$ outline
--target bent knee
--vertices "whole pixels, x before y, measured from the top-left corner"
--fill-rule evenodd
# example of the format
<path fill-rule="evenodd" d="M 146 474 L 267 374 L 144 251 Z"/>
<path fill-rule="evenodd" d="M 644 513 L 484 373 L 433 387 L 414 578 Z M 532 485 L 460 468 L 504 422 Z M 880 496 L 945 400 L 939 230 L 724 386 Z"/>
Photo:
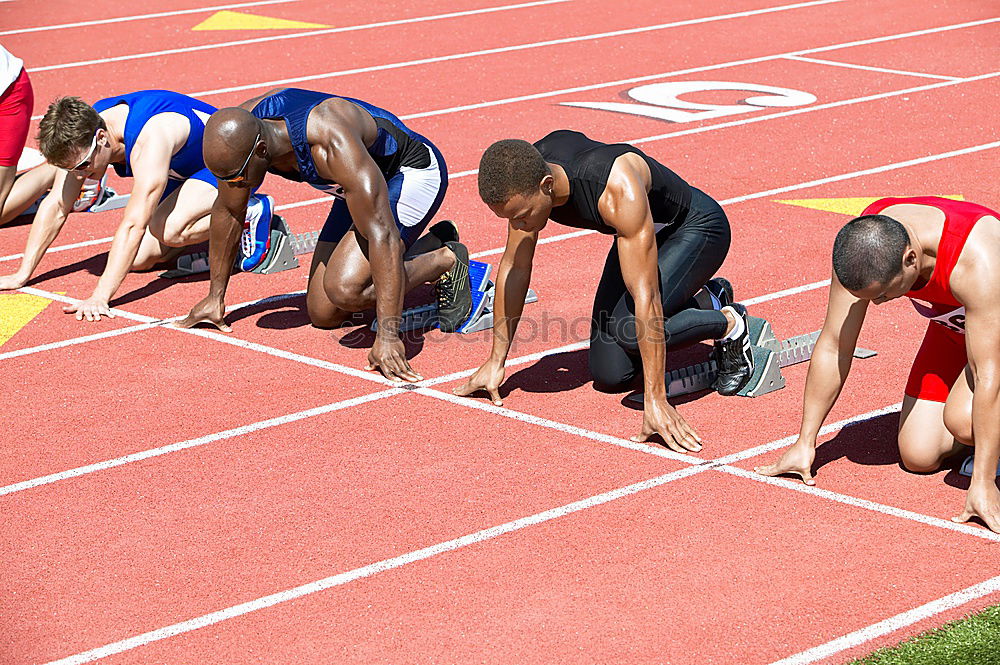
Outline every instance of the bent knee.
<path fill-rule="evenodd" d="M 339 282 L 324 284 L 324 290 L 327 297 L 334 306 L 343 310 L 347 310 L 351 312 L 360 311 L 366 308 L 363 289 L 359 289 L 352 285 L 348 285 L 338 281 Z"/>
<path fill-rule="evenodd" d="M 946 407 L 944 414 L 944 422 L 945 426 L 951 435 L 958 441 L 963 444 L 970 446 L 974 445 L 974 439 L 972 430 L 971 413 L 963 413 L 956 409 L 950 409 Z"/>
<path fill-rule="evenodd" d="M 173 226 L 168 224 L 164 229 L 163 237 L 161 240 L 162 243 L 170 247 L 183 247 L 193 243 L 188 234 L 186 233 L 187 229 L 182 227 Z"/>
<path fill-rule="evenodd" d="M 925 441 L 917 441 L 900 439 L 899 446 L 901 461 L 906 470 L 916 473 L 928 473 L 936 471 L 940 468 L 944 457 L 939 446 L 930 444 Z"/>
<path fill-rule="evenodd" d="M 593 381 L 593 388 L 599 392 L 612 393 L 622 392 L 633 388 L 640 373 L 632 364 L 606 362 L 602 359 L 591 356 L 589 364 Z"/>

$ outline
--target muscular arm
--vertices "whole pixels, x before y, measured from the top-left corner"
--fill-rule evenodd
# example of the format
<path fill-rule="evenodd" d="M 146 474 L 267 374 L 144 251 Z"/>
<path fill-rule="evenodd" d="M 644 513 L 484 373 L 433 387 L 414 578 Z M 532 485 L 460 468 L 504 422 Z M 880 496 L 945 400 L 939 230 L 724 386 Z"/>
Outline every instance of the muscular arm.
<path fill-rule="evenodd" d="M 962 259 L 963 265 L 952 274 L 951 287 L 957 299 L 966 306 L 966 342 L 969 364 L 974 378 L 972 404 L 972 428 L 975 446 L 974 467 L 963 520 L 978 514 L 993 531 L 1000 531 L 1000 494 L 994 482 L 1000 453 L 1000 267 L 993 256 L 987 256 L 987 248 L 996 248 L 997 236 L 992 242 L 971 243 L 979 238 L 970 237 L 970 251 L 963 251 Z"/>
<path fill-rule="evenodd" d="M 636 333 L 643 368 L 645 397 L 666 401 L 665 374 L 666 352 L 662 303 L 660 295 L 657 248 L 652 216 L 648 199 L 648 191 L 651 178 L 648 167 L 639 156 L 628 154 L 618 158 L 609 175 L 607 187 L 599 202 L 599 210 L 603 219 L 617 231 L 617 246 L 623 280 L 634 301 Z"/>
<path fill-rule="evenodd" d="M 368 255 L 376 297 L 377 336 L 392 342 L 397 341 L 401 319 L 405 280 L 403 269 L 404 246 L 391 211 L 385 178 L 369 154 L 355 122 L 338 114 L 332 114 L 320 132 L 320 145 L 324 146 L 325 158 L 321 167 L 324 177 L 340 184 L 357 231 L 368 242 Z"/>
<path fill-rule="evenodd" d="M 91 297 L 106 304 L 112 298 L 131 269 L 144 234 L 168 181 L 168 167 L 172 152 L 172 143 L 159 137 L 150 136 L 141 146 L 138 141 L 132 150 L 131 160 L 134 176 L 134 183 L 128 203 L 125 207 L 122 220 L 115 232 L 109 252 L 107 265 Z"/>
<path fill-rule="evenodd" d="M 531 278 L 533 259 L 538 237 L 537 232 L 521 231 L 508 226 L 508 236 L 503 256 L 501 260 L 495 287 L 493 337 L 491 360 L 501 366 L 505 363 L 516 332 L 523 309 Z"/>
<path fill-rule="evenodd" d="M 827 311 L 823 327 L 812 354 L 803 397 L 803 416 L 797 441 L 787 449 L 776 463 L 754 468 L 759 473 L 770 476 L 792 473 L 799 475 L 806 484 L 814 485 L 811 468 L 814 460 L 818 434 L 823 422 L 833 407 L 841 392 L 851 369 L 853 354 L 865 317 L 869 301 L 856 298 L 842 286 L 834 273 L 831 279 Z"/>
<path fill-rule="evenodd" d="M 839 397 L 851 369 L 854 350 L 861 331 L 869 302 L 855 297 L 842 286 L 834 274 L 831 279 L 826 317 L 810 361 L 803 399 L 803 413 L 799 436 L 800 441 L 809 442 L 814 448 L 820 428 Z"/>
<path fill-rule="evenodd" d="M 601 218 L 617 231 L 617 244 L 623 280 L 635 304 L 635 323 L 637 340 L 643 369 L 644 391 L 644 419 L 642 431 L 634 440 L 644 441 L 655 434 L 660 434 L 668 446 L 678 452 L 701 450 L 700 437 L 668 403 L 665 383 L 666 349 L 662 300 L 659 285 L 658 256 L 653 220 L 648 198 L 651 176 L 648 165 L 638 154 L 626 154 L 617 158 L 609 175 L 607 186 L 598 203 Z"/>
<path fill-rule="evenodd" d="M 5 277 L 1 288 L 18 288 L 26 283 L 34 272 L 45 253 L 60 232 L 82 188 L 85 177 L 59 169 L 51 190 L 41 203 L 32 223 L 19 269 L 8 281 Z"/>
<path fill-rule="evenodd" d="M 239 241 L 251 189 L 246 183 L 233 184 L 219 181 L 217 197 L 211 209 L 209 247 L 210 286 L 208 295 L 193 307 L 187 317 L 176 323 L 177 327 L 188 328 L 201 323 L 210 323 L 226 333 L 232 330 L 224 321 L 226 291 L 229 283 L 239 246 Z"/>

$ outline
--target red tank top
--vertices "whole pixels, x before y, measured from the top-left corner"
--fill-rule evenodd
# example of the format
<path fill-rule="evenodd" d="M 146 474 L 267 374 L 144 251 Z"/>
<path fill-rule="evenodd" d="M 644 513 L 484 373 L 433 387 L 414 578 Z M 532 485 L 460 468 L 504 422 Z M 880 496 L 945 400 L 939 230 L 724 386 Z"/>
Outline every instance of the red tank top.
<path fill-rule="evenodd" d="M 922 288 L 911 290 L 906 294 L 920 314 L 954 331 L 965 334 L 965 316 L 964 307 L 953 295 L 950 288 L 950 277 L 970 233 L 978 220 L 985 216 L 1000 216 L 988 208 L 972 203 L 931 196 L 924 197 L 884 198 L 874 202 L 863 211 L 861 215 L 874 215 L 893 205 L 904 204 L 918 204 L 937 208 L 946 215 L 941 238 L 938 245 L 936 263 L 930 279 Z"/>

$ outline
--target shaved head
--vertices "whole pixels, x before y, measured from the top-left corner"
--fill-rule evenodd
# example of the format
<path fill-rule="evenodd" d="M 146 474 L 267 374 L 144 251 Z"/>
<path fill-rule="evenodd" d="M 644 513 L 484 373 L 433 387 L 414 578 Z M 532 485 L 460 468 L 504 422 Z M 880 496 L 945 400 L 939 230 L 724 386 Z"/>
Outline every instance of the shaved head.
<path fill-rule="evenodd" d="M 205 126 L 203 141 L 203 157 L 206 165 L 212 173 L 218 177 L 223 177 L 236 173 L 244 164 L 261 135 L 262 127 L 260 120 L 241 107 L 222 108 L 211 116 Z"/>

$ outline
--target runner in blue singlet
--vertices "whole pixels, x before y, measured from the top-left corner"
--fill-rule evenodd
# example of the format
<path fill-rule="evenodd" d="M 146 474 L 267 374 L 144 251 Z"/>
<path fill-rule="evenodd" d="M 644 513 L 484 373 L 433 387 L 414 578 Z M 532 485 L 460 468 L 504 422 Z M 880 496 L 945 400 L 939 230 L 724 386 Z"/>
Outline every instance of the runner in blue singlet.
<path fill-rule="evenodd" d="M 314 326 L 328 328 L 342 324 L 352 313 L 374 307 L 379 320 L 378 332 L 368 363 L 394 380 L 419 380 L 408 364 L 398 331 L 404 293 L 423 283 L 437 281 L 441 330 L 456 330 L 471 309 L 467 249 L 458 242 L 454 225 L 441 223 L 420 239 L 421 233 L 438 209 L 447 187 L 447 170 L 442 155 L 431 142 L 408 128 L 390 112 L 359 100 L 318 92 L 290 88 L 276 90 L 243 103 L 240 107 L 220 110 L 206 126 L 205 163 L 220 180 L 219 205 L 213 212 L 210 252 L 211 292 L 179 325 L 189 326 L 204 322 L 229 330 L 223 320 L 224 298 L 241 217 L 249 188 L 260 183 L 267 172 L 310 185 L 334 197 L 314 254 L 307 296 L 307 310 Z"/>

